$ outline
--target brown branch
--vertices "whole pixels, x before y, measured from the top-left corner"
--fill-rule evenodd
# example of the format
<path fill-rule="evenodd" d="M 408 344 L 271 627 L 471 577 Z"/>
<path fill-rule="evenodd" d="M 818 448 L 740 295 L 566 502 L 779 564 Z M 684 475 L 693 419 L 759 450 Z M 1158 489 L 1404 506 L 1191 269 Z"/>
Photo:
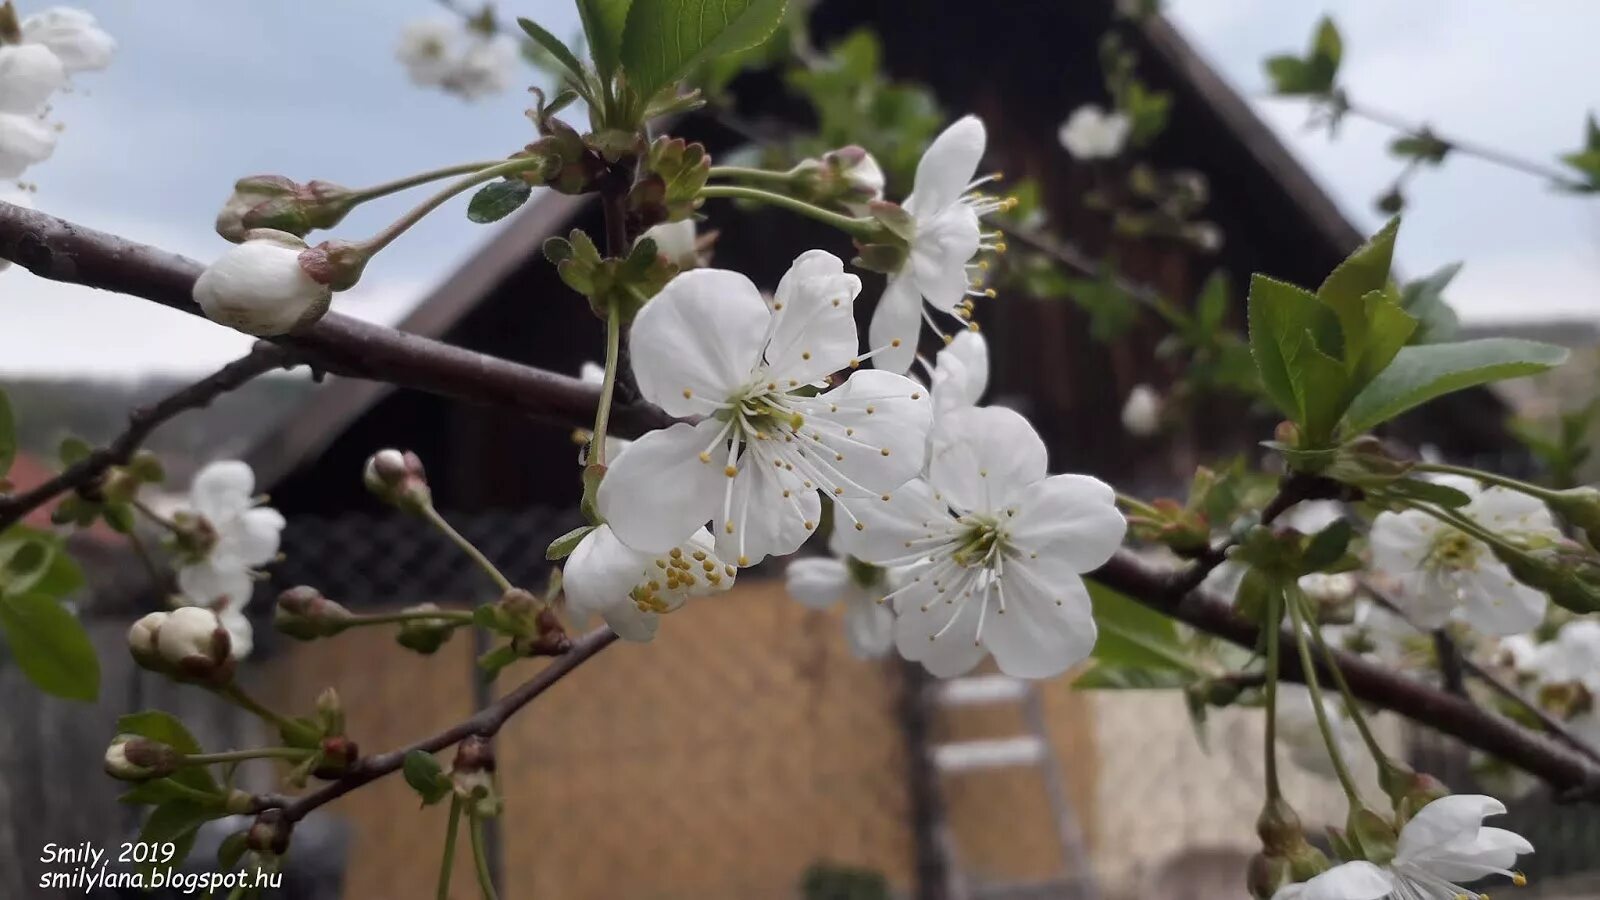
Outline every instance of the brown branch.
<path fill-rule="evenodd" d="M 533 368 L 331 312 L 316 323 L 274 342 L 293 351 L 298 358 L 320 371 L 355 378 L 378 380 L 475 404 L 503 408 L 562 424 L 592 421 L 599 391 L 575 378 Z M 196 315 L 202 314 L 190 295 L 203 266 L 184 257 L 68 222 L 47 214 L 0 202 L 0 258 L 12 261 L 40 277 L 136 296 Z M 632 435 L 671 423 L 672 419 L 648 404 L 629 404 L 613 409 L 611 421 L 618 436 Z"/>
<path fill-rule="evenodd" d="M 0 495 L 0 531 L 4 531 L 35 509 L 70 490 L 80 490 L 90 487 L 112 467 L 128 464 L 141 445 L 157 427 L 184 411 L 205 407 L 216 398 L 275 368 L 289 368 L 295 364 L 295 355 L 284 348 L 265 342 L 258 342 L 247 355 L 226 365 L 216 372 L 165 397 L 152 405 L 134 410 L 130 415 L 128 427 L 107 446 L 95 450 L 54 477 L 30 489 L 14 494 Z"/>
<path fill-rule="evenodd" d="M 376 379 L 581 426 L 587 423 L 598 397 L 598 389 L 569 378 L 332 314 L 298 335 L 280 340 L 305 360 L 337 374 Z M 201 267 L 186 259 L 0 202 L 0 255 L 44 277 L 128 293 L 193 312 L 189 291 Z M 1334 654 L 1357 697 L 1454 736 L 1533 774 L 1575 799 L 1600 800 L 1600 766 L 1556 742 L 1429 685 L 1347 653 Z M 1092 577 L 1156 611 L 1245 647 L 1255 647 L 1259 631 L 1220 599 L 1191 589 L 1220 558 L 1203 560 L 1180 571 L 1154 565 L 1121 550 Z M 603 630 L 587 636 L 537 676 L 463 724 L 409 747 L 363 761 L 352 775 L 285 804 L 296 816 L 398 768 L 409 750 L 436 751 L 474 733 L 497 730 L 506 717 L 615 638 Z M 1322 487 L 1298 487 L 1291 476 L 1262 518 L 1266 521 L 1296 501 L 1322 495 Z M 636 407 L 616 411 L 635 431 L 672 421 L 654 408 Z M 1300 676 L 1297 660 L 1285 659 L 1282 673 L 1293 680 Z"/>
<path fill-rule="evenodd" d="M 435 753 L 472 736 L 492 737 L 502 728 L 509 718 L 580 666 L 617 640 L 617 634 L 608 627 L 603 626 L 580 637 L 565 654 L 555 658 L 536 674 L 466 720 L 402 748 L 361 758 L 338 779 L 297 797 L 266 794 L 256 796 L 253 812 L 281 807 L 284 819 L 290 822 L 298 821 L 314 810 L 358 788 L 401 769 L 406 756 L 413 752 Z"/>

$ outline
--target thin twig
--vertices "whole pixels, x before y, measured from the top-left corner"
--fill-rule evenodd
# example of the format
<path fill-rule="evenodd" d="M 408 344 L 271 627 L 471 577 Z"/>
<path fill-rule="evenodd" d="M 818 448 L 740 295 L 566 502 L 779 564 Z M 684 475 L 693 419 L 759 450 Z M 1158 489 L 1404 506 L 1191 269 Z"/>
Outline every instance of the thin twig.
<path fill-rule="evenodd" d="M 1342 101 L 1345 113 L 1383 126 L 1407 135 L 1426 136 L 1449 148 L 1448 152 L 1474 157 L 1503 167 L 1548 180 L 1563 187 L 1580 189 L 1585 186 L 1569 174 L 1548 165 L 1520 157 L 1493 147 L 1443 136 L 1424 124 L 1413 123 L 1396 114 L 1363 104 L 1354 104 L 1346 96 Z"/>
<path fill-rule="evenodd" d="M 128 427 L 107 446 L 95 450 L 54 477 L 28 490 L 0 497 L 0 531 L 4 531 L 32 511 L 65 492 L 89 487 L 112 467 L 129 463 L 144 441 L 161 424 L 185 411 L 206 406 L 219 396 L 241 386 L 257 376 L 273 369 L 292 367 L 295 360 L 293 353 L 270 343 L 258 342 L 247 355 L 225 366 L 216 372 L 167 396 L 153 405 L 135 410 L 130 416 Z"/>

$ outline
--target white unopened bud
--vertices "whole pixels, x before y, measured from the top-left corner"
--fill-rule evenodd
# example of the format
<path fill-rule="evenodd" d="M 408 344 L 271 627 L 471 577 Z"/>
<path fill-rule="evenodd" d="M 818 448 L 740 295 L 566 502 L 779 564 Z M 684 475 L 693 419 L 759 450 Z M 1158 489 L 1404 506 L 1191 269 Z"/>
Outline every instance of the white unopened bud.
<path fill-rule="evenodd" d="M 304 241 L 286 232 L 261 229 L 250 232 L 244 242 L 228 250 L 201 274 L 193 288 L 193 297 L 210 319 L 256 336 L 280 335 L 322 317 L 331 302 L 331 287 L 314 279 L 301 262 L 300 255 L 308 249 Z"/>
<path fill-rule="evenodd" d="M 165 612 L 152 612 L 135 622 L 128 632 L 128 643 L 131 654 L 140 665 L 149 668 L 160 668 L 160 657 L 156 647 L 156 634 L 169 615 Z"/>
<path fill-rule="evenodd" d="M 639 239 L 650 238 L 655 242 L 658 255 L 663 256 L 683 269 L 693 268 L 698 265 L 696 224 L 692 218 L 679 221 L 659 224 L 647 229 Z"/>
<path fill-rule="evenodd" d="M 159 741 L 132 734 L 119 734 L 109 744 L 104 757 L 104 769 L 111 777 L 128 781 L 142 781 L 169 775 L 177 769 L 179 756 L 172 747 Z"/>
<path fill-rule="evenodd" d="M 181 607 L 171 612 L 155 631 L 155 647 L 161 661 L 179 675 L 196 680 L 223 684 L 231 677 L 234 664 L 231 639 L 227 630 L 215 612 L 202 607 Z"/>
<path fill-rule="evenodd" d="M 53 93 L 66 84 L 66 70 L 61 60 L 49 48 L 36 44 L 18 45 L 0 45 L 0 111 L 29 115 L 36 113 L 44 106 Z"/>
<path fill-rule="evenodd" d="M 886 181 L 884 173 L 873 155 L 868 152 L 851 147 L 832 152 L 829 156 L 839 157 L 840 173 L 846 183 L 863 202 L 882 198 Z"/>
<path fill-rule="evenodd" d="M 1159 393 L 1146 383 L 1135 386 L 1130 392 L 1122 410 L 1121 419 L 1123 426 L 1130 434 L 1141 437 L 1146 437 L 1154 434 L 1159 430 L 1163 402 Z"/>

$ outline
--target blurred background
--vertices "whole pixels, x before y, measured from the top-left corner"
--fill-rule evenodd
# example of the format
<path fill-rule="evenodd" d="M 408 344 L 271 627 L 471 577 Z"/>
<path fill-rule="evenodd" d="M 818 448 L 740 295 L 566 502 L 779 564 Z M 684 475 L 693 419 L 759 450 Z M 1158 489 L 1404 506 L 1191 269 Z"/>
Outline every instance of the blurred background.
<path fill-rule="evenodd" d="M 1374 206 L 1405 172 L 1397 274 L 1416 280 L 1459 260 L 1440 333 L 1525 335 L 1573 346 L 1576 360 L 1559 378 L 1464 394 L 1402 420 L 1391 435 L 1453 459 L 1543 477 L 1571 462 L 1529 442 L 1592 397 L 1600 310 L 1600 205 L 1525 173 L 1455 153 L 1441 167 L 1411 166 L 1391 153 L 1395 130 L 1348 116 L 1330 136 L 1305 98 L 1276 96 L 1261 63 L 1275 53 L 1302 53 L 1321 16 L 1332 15 L 1346 39 L 1338 83 L 1353 97 L 1450 135 L 1542 161 L 1579 149 L 1599 83 L 1590 48 L 1600 9 L 1580 0 L 1523 7 L 1480 0 L 1287 4 L 1263 0 L 1170 0 L 1150 18 L 1109 0 L 964 5 L 890 0 L 821 0 L 767 49 L 700 78 L 712 103 L 676 127 L 724 159 L 785 166 L 858 133 L 886 166 L 890 198 L 904 198 L 918 152 L 945 121 L 972 110 L 990 125 L 988 160 L 1027 201 L 1011 221 L 1013 253 L 993 276 L 1000 298 L 977 309 L 995 356 L 991 400 L 1028 411 L 1050 444 L 1054 470 L 1090 471 L 1144 497 L 1178 493 L 1192 468 L 1248 451 L 1273 418 L 1230 374 L 1250 272 L 1313 285 L 1389 215 Z M 1200 737 L 1179 691 L 1078 691 L 1068 678 L 1033 688 L 989 674 L 937 685 L 911 667 L 852 658 L 833 617 L 790 602 L 773 566 L 743 574 L 735 594 L 672 619 L 654 645 L 617 651 L 579 672 L 506 731 L 499 745 L 508 809 L 490 839 L 506 898 L 1240 897 L 1260 793 L 1259 712 L 1215 710 Z M 419 0 L 254 3 L 241 0 L 79 0 L 120 45 L 109 70 L 80 76 L 50 114 L 63 127 L 55 155 L 26 174 L 32 204 L 66 219 L 206 261 L 226 247 L 210 225 L 235 178 L 265 172 L 356 186 L 516 150 L 534 138 L 524 86 L 554 83 L 530 57 L 503 89 L 469 99 L 412 82 L 395 54 L 408 25 L 425 18 L 461 22 L 480 12 Z M 543 546 L 574 524 L 573 447 L 563 429 L 356 382 L 269 376 L 169 425 L 152 441 L 177 492 L 206 460 L 243 457 L 290 520 L 281 563 L 257 598 L 306 582 L 356 609 L 482 600 L 478 573 L 419 525 L 384 514 L 359 486 L 361 460 L 383 445 L 411 446 L 427 461 L 439 506 L 519 583 L 543 583 Z M 78 603 L 101 645 L 106 684 L 94 709 L 40 697 L 0 662 L 0 895 L 36 896 L 38 848 L 46 841 L 115 841 L 138 827 L 109 780 L 92 776 L 118 713 L 151 706 L 180 710 L 217 749 L 256 741 L 254 725 L 138 672 L 120 649 L 126 624 L 168 588 L 145 572 L 114 533 L 89 529 L 73 538 L 90 580 Z M 36 278 L 16 267 L 0 274 L 0 379 L 15 408 L 24 451 L 10 477 L 22 488 L 48 477 L 64 435 L 107 441 L 131 409 L 247 351 L 251 339 L 177 310 Z M 519 213 L 491 226 L 469 224 L 455 204 L 423 221 L 335 302 L 339 311 L 566 372 L 600 356 L 598 328 L 538 255 L 544 237 L 599 221 L 580 199 L 540 193 Z M 327 684 L 339 687 L 364 750 L 387 749 L 462 717 L 491 698 L 465 636 L 422 662 L 366 630 L 312 646 L 272 638 L 262 598 L 250 682 L 283 707 L 305 708 Z M 442 819 L 393 778 L 336 804 L 297 833 L 291 897 L 421 897 L 436 871 Z M 1528 871 L 1540 896 L 1593 897 L 1600 825 L 1534 791 L 1512 814 L 1541 850 Z M 722 205 L 705 209 L 715 261 L 770 286 L 801 248 L 849 249 L 833 234 L 765 212 Z M 1130 79 L 1165 100 L 1160 125 L 1105 158 L 1084 159 L 1063 148 L 1057 128 L 1083 104 L 1124 107 Z M 1481 784 L 1466 750 L 1388 722 L 1386 738 L 1463 790 Z M 500 25 L 526 14 L 562 38 L 580 33 L 568 0 L 500 0 Z M 1290 789 L 1309 825 L 1344 815 L 1337 785 L 1297 770 Z M 407 207 L 396 197 L 359 209 L 338 234 L 368 235 Z M 1127 399 L 1142 384 L 1161 398 L 1150 425 L 1129 422 Z M 198 845 L 190 866 L 205 870 L 223 833 L 220 824 Z M 457 897 L 476 892 L 462 863 Z"/>

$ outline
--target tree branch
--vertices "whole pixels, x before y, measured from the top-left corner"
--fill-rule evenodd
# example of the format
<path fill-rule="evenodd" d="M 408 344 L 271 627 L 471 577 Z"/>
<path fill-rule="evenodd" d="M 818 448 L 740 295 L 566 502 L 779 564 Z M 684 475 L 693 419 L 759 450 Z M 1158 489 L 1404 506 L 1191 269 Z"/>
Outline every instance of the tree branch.
<path fill-rule="evenodd" d="M 32 511 L 67 491 L 88 488 L 112 467 L 128 464 L 143 442 L 160 425 L 184 411 L 204 407 L 218 397 L 275 368 L 291 368 L 295 363 L 295 356 L 290 350 L 265 342 L 258 342 L 247 355 L 228 364 L 216 372 L 171 394 L 150 406 L 137 409 L 130 414 L 128 427 L 107 446 L 95 450 L 54 477 L 31 489 L 14 494 L 0 495 L 0 531 L 4 531 Z"/>
<path fill-rule="evenodd" d="M 291 823 L 300 820 L 314 810 L 358 788 L 401 769 L 408 754 L 416 751 L 435 753 L 472 736 L 493 737 L 513 715 L 617 639 L 617 634 L 608 627 L 603 626 L 580 637 L 565 654 L 555 658 L 535 675 L 464 721 L 399 749 L 361 758 L 338 779 L 297 797 L 266 794 L 257 796 L 253 812 L 281 807 L 284 819 Z"/>
<path fill-rule="evenodd" d="M 510 409 L 539 419 L 566 424 L 592 421 L 598 392 L 579 380 L 453 346 L 434 340 L 331 312 L 317 322 L 290 335 L 272 340 L 318 370 L 342 376 L 387 382 L 472 403 Z M 44 278 L 132 295 L 196 315 L 203 315 L 191 297 L 193 284 L 204 266 L 184 257 L 71 223 L 47 214 L 0 202 L 0 256 Z M 632 404 L 615 407 L 611 420 L 620 437 L 671 424 L 673 420 L 651 405 Z"/>
<path fill-rule="evenodd" d="M 476 403 L 499 406 L 577 426 L 586 426 L 598 398 L 598 386 L 331 313 L 306 331 L 279 341 L 307 361 L 337 374 L 379 379 Z M 0 203 L 0 255 L 44 277 L 127 293 L 193 312 L 189 291 L 201 268 L 190 260 L 67 223 L 53 217 Z M 1561 790 L 1568 799 L 1600 800 L 1600 767 L 1576 752 L 1439 689 L 1350 654 L 1334 654 L 1356 696 L 1451 735 L 1519 767 Z M 1255 647 L 1259 631 L 1219 598 L 1191 589 L 1221 557 L 1176 570 L 1148 563 L 1129 551 L 1120 551 L 1092 577 L 1158 612 L 1245 647 Z M 572 650 L 511 693 L 462 724 L 404 749 L 363 760 L 351 774 L 298 799 L 262 805 L 283 807 L 295 818 L 357 787 L 396 770 L 411 749 L 433 752 L 475 733 L 494 733 L 508 716 L 616 638 L 603 628 L 580 639 Z M 634 433 L 672 421 L 653 406 L 618 409 Z M 1294 487 L 1292 477 L 1262 518 L 1322 492 Z M 1283 660 L 1284 677 L 1300 680 L 1298 661 Z"/>

